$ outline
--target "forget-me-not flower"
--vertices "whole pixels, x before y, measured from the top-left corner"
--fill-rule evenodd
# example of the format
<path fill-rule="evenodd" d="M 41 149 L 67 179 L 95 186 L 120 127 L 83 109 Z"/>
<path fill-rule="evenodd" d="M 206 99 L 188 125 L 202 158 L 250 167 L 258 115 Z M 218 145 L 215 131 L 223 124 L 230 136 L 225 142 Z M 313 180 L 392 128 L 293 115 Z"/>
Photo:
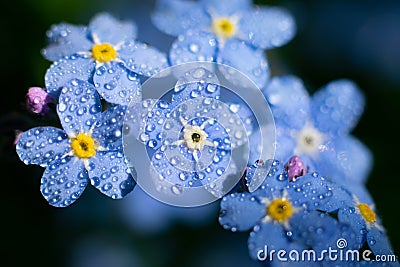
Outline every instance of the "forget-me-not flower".
<path fill-rule="evenodd" d="M 171 47 L 169 58 L 172 65 L 193 61 L 210 61 L 228 65 L 237 69 L 245 74 L 261 88 L 266 82 L 269 75 L 267 60 L 262 50 L 281 46 L 293 38 L 296 29 L 294 21 L 290 14 L 282 8 L 270 7 L 261 7 L 253 8 L 250 0 L 237 0 L 233 1 L 225 0 L 211 1 L 207 0 L 195 1 L 162 0 L 158 2 L 152 17 L 154 24 L 161 30 L 167 33 L 178 37 Z"/>
<path fill-rule="evenodd" d="M 62 86 L 69 80 L 75 78 L 93 83 L 101 96 L 107 101 L 112 103 L 128 105 L 132 99 L 140 98 L 140 81 L 138 75 L 151 76 L 158 72 L 167 66 L 167 60 L 164 54 L 146 44 L 136 41 L 136 26 L 130 22 L 120 22 L 107 13 L 100 13 L 92 19 L 87 27 L 63 23 L 53 26 L 47 33 L 49 44 L 43 51 L 43 55 L 48 59 L 54 62 L 47 71 L 45 77 L 46 88 L 53 97 L 57 97 Z"/>
<path fill-rule="evenodd" d="M 344 79 L 331 82 L 316 92 L 310 98 L 301 80 L 293 76 L 274 77 L 263 90 L 273 113 L 277 130 L 275 158 L 286 162 L 292 155 L 298 155 L 311 170 L 315 170 L 327 177 L 337 180 L 348 180 L 360 184 L 366 181 L 372 163 L 372 157 L 370 151 L 357 139 L 349 134 L 355 126 L 363 110 L 365 101 L 363 94 L 353 82 Z"/>
<path fill-rule="evenodd" d="M 217 180 L 227 174 L 236 172 L 235 162 L 232 158 L 232 150 L 246 143 L 247 135 L 245 126 L 237 112 L 231 110 L 229 105 L 220 100 L 220 87 L 217 76 L 205 68 L 200 67 L 186 72 L 186 74 L 179 78 L 169 99 L 163 98 L 156 100 L 147 99 L 142 102 L 142 107 L 133 107 L 129 112 L 136 118 L 138 114 L 142 114 L 142 122 L 141 131 L 138 135 L 138 140 L 146 144 L 150 153 L 153 173 L 156 180 L 165 180 L 182 187 L 196 187 L 209 185 L 211 191 L 220 196 L 223 185 L 217 185 Z"/>
<path fill-rule="evenodd" d="M 288 251 L 292 249 L 300 250 L 312 247 L 318 248 L 328 241 L 334 242 L 339 236 L 351 234 L 352 230 L 348 227 L 344 229 L 344 225 L 320 210 L 330 199 L 334 193 L 332 184 L 316 173 L 305 174 L 294 181 L 290 182 L 287 174 L 279 161 L 269 161 L 250 166 L 247 172 L 246 179 L 253 179 L 254 172 L 253 168 L 261 168 L 265 171 L 258 174 L 267 176 L 262 185 L 252 193 L 245 192 L 226 195 L 221 202 L 221 214 L 219 220 L 220 224 L 226 229 L 244 231 L 252 229 L 248 242 L 250 254 L 256 261 L 260 255 L 259 251 L 268 245 L 268 249 L 277 251 L 281 249 Z"/>
<path fill-rule="evenodd" d="M 104 194 L 114 199 L 122 198 L 134 188 L 135 183 L 133 179 L 131 169 L 127 166 L 122 150 L 122 124 L 126 106 L 118 106 L 110 108 L 103 112 L 99 97 L 93 85 L 83 81 L 74 79 L 65 85 L 60 94 L 57 112 L 64 130 L 53 127 L 36 127 L 25 132 L 20 136 L 16 146 L 16 150 L 21 160 L 27 164 L 36 164 L 46 168 L 41 181 L 41 193 L 50 204 L 57 207 L 65 207 L 76 201 L 81 195 L 89 182 Z"/>

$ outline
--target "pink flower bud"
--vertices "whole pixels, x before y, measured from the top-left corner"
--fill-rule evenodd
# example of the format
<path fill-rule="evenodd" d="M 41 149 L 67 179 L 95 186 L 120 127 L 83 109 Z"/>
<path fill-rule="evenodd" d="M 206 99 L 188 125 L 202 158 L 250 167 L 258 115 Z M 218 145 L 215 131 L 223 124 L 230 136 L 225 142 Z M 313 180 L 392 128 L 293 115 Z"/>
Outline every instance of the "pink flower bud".
<path fill-rule="evenodd" d="M 54 100 L 43 88 L 37 87 L 30 87 L 26 96 L 26 105 L 28 110 L 34 113 L 43 115 L 47 113 L 49 110 L 48 104 L 53 102 Z"/>
<path fill-rule="evenodd" d="M 294 181 L 299 177 L 305 175 L 308 171 L 308 169 L 304 164 L 300 157 L 296 156 L 292 156 L 289 160 L 284 166 L 285 170 L 288 172 L 289 180 L 290 182 Z"/>

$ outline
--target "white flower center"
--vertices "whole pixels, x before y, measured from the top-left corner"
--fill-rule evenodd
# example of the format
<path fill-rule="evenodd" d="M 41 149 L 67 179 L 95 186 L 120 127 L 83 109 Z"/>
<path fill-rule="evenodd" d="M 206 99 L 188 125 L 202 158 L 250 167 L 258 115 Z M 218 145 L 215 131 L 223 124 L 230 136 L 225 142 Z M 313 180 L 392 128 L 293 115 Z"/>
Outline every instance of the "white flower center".
<path fill-rule="evenodd" d="M 303 153 L 311 155 L 315 155 L 318 151 L 321 145 L 323 145 L 324 137 L 324 135 L 312 126 L 305 126 L 299 133 L 297 136 L 297 142 L 296 153 Z"/>
<path fill-rule="evenodd" d="M 204 147 L 206 139 L 208 136 L 206 132 L 199 126 L 195 125 L 188 125 L 188 124 L 184 126 L 183 133 L 183 140 L 188 148 L 194 150 L 202 150 Z"/>

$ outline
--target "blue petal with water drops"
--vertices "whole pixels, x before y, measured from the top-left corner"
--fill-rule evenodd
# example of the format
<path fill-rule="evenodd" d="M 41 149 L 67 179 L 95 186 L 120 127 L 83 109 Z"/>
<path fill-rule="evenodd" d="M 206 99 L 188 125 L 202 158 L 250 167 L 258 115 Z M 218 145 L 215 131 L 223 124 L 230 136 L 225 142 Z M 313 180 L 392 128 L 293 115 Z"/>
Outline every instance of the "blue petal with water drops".
<path fill-rule="evenodd" d="M 353 230 L 356 236 L 357 237 L 355 237 L 358 242 L 358 243 L 363 244 L 366 240 L 366 234 L 368 231 L 367 227 L 363 218 L 361 214 L 355 213 L 357 208 L 352 206 L 353 207 L 347 207 L 340 209 L 339 210 L 337 214 L 339 222 L 348 224 Z"/>
<path fill-rule="evenodd" d="M 372 163 L 373 161 L 372 154 L 368 148 L 356 138 L 350 135 L 334 138 L 333 141 L 333 145 L 331 151 L 325 151 L 320 154 L 320 159 L 323 164 L 319 164 L 320 172 L 329 175 L 335 180 L 349 180 L 349 182 L 354 182 L 360 184 L 365 183 L 372 168 Z"/>
<path fill-rule="evenodd" d="M 156 2 L 156 6 L 154 11 L 151 17 L 153 23 L 157 28 L 166 33 L 172 35 L 177 36 L 184 33 L 187 29 L 206 28 L 210 25 L 210 18 L 203 8 L 202 8 L 200 3 L 191 1 L 171 0 L 160 0 Z"/>
<path fill-rule="evenodd" d="M 29 130 L 25 132 L 20 136 L 17 144 L 16 145 L 16 151 L 20 159 L 26 164 L 37 164 L 44 167 L 53 161 L 60 158 L 69 152 L 70 149 L 68 136 L 63 130 L 53 127 L 37 127 Z"/>
<path fill-rule="evenodd" d="M 243 39 L 255 47 L 263 49 L 269 49 L 282 46 L 290 41 L 294 36 L 296 32 L 296 25 L 294 20 L 290 13 L 284 9 L 274 7 L 260 8 L 253 11 L 244 12 L 240 21 L 239 26 L 240 31 L 246 34 Z"/>
<path fill-rule="evenodd" d="M 252 8 L 252 1 L 248 0 L 221 0 L 217 1 L 213 0 L 201 0 L 201 2 L 205 10 L 209 11 L 211 13 L 216 13 L 216 15 L 223 16 L 232 16 L 244 11 L 249 10 Z"/>
<path fill-rule="evenodd" d="M 47 59 L 51 61 L 56 61 L 66 56 L 70 56 L 78 52 L 88 52 L 92 47 L 93 43 L 87 37 L 87 28 L 83 26 L 78 26 L 66 23 L 59 23 L 61 24 L 52 25 L 50 29 L 46 34 L 48 39 L 48 44 L 42 51 L 43 56 Z"/>
<path fill-rule="evenodd" d="M 165 130 L 168 131 L 176 128 L 178 122 L 174 122 L 170 120 L 167 123 L 167 117 L 171 110 L 169 106 L 169 103 L 163 100 L 153 101 L 153 102 L 149 104 L 147 109 L 145 108 L 141 110 L 146 114 L 146 116 L 142 129 L 138 136 L 138 140 L 146 144 L 150 148 L 155 150 L 159 148 L 163 145 L 165 141 L 161 131 Z"/>
<path fill-rule="evenodd" d="M 316 250 L 320 248 L 325 249 L 327 248 L 326 244 L 329 243 L 336 242 L 340 238 L 340 234 L 337 229 L 339 223 L 332 217 L 325 213 L 317 211 L 305 212 L 299 211 L 293 215 L 290 219 L 290 231 L 293 233 L 292 238 L 294 241 L 303 244 L 307 247 L 311 247 Z"/>
<path fill-rule="evenodd" d="M 217 62 L 223 64 L 227 65 L 236 69 L 241 72 L 245 75 L 255 84 L 261 89 L 267 82 L 269 78 L 270 73 L 269 68 L 265 54 L 262 50 L 254 49 L 248 46 L 243 42 L 236 39 L 230 39 L 225 43 L 224 47 L 220 51 L 217 56 Z M 228 76 L 227 79 L 234 78 Z"/>
<path fill-rule="evenodd" d="M 319 209 L 325 205 L 325 204 L 333 194 L 331 186 L 329 182 L 315 172 L 304 175 L 300 177 L 294 182 L 289 183 L 289 187 L 288 192 L 290 197 L 289 198 L 295 206 L 301 206 L 308 211 L 312 210 Z"/>
<path fill-rule="evenodd" d="M 77 79 L 73 79 L 64 86 L 60 95 L 57 107 L 57 112 L 64 130 L 65 130 L 67 134 L 72 136 L 81 132 L 89 132 L 96 120 L 97 114 L 101 112 L 102 108 L 100 99 L 93 85 L 87 82 Z"/>
<path fill-rule="evenodd" d="M 71 57 L 66 57 L 54 62 L 46 72 L 45 77 L 45 83 L 47 91 L 53 98 L 57 99 L 63 86 L 72 79 L 78 79 L 86 81 L 90 81 L 92 77 L 94 70 L 95 66 L 95 62 L 86 58 L 79 56 L 69 56 Z"/>
<path fill-rule="evenodd" d="M 332 187 L 332 195 L 329 199 L 323 206 L 324 207 L 320 207 L 320 210 L 333 213 L 337 213 L 339 209 L 345 208 L 352 205 L 353 204 L 353 200 L 351 192 L 345 187 L 335 183 Z"/>
<path fill-rule="evenodd" d="M 384 255 L 388 256 L 390 255 L 394 255 L 394 253 L 387 235 L 383 232 L 375 227 L 372 227 L 372 228 L 368 230 L 367 236 L 367 240 L 369 248 L 371 249 L 375 256 L 376 255 Z M 392 266 L 399 266 L 399 262 L 391 262 Z"/>
<path fill-rule="evenodd" d="M 132 101 L 132 104 L 141 100 L 141 86 L 139 78 L 135 73 L 125 68 L 121 63 L 112 62 L 109 64 L 105 64 L 100 67 L 96 69 L 93 79 L 94 83 L 99 94 L 108 102 L 116 104 L 125 105 L 129 105 Z"/>
<path fill-rule="evenodd" d="M 300 251 L 304 248 L 290 241 L 290 237 L 286 233 L 281 224 L 273 223 L 262 223 L 255 225 L 249 237 L 248 242 L 248 247 L 250 255 L 254 260 L 258 260 L 257 256 L 260 250 L 264 251 L 267 245 L 267 252 L 273 250 L 278 251 L 282 249 L 286 251 L 289 251 L 293 249 Z M 260 252 L 260 257 L 263 259 L 264 254 Z M 268 257 L 264 260 L 268 261 Z"/>
<path fill-rule="evenodd" d="M 197 187 L 202 186 L 200 179 L 205 177 L 201 177 L 195 172 L 191 171 L 187 171 L 187 169 L 195 169 L 195 162 L 192 160 L 188 162 L 188 153 L 183 157 L 178 158 L 174 157 L 168 158 L 161 148 L 153 154 L 151 161 L 152 168 L 150 173 L 152 177 L 155 181 L 161 180 L 180 187 Z M 187 152 L 183 147 L 179 150 Z M 180 167 L 181 163 L 185 166 Z"/>
<path fill-rule="evenodd" d="M 266 212 L 265 205 L 261 204 L 254 196 L 248 193 L 242 193 L 238 194 L 232 194 L 224 196 L 220 204 L 220 209 L 219 222 L 223 228 L 228 230 L 235 231 L 245 231 L 250 229 L 260 221 L 264 217 Z"/>
<path fill-rule="evenodd" d="M 158 73 L 169 66 L 167 60 L 166 54 L 156 49 L 151 47 L 144 43 L 136 42 L 130 41 L 132 42 L 125 43 L 118 52 L 120 59 L 124 62 L 124 66 L 130 70 L 141 75 L 148 76 L 154 75 Z"/>
<path fill-rule="evenodd" d="M 41 185 L 40 189 L 43 196 L 49 203 L 51 205 L 57 207 L 65 207 L 75 202 L 82 194 L 88 183 L 88 175 L 83 163 L 79 160 L 77 161 L 72 157 L 66 157 L 52 162 L 46 169 L 41 180 Z"/>
<path fill-rule="evenodd" d="M 108 151 L 117 150 L 122 150 L 122 128 L 127 107 L 119 105 L 118 106 L 112 107 L 100 114 L 96 124 L 93 130 L 92 137 L 100 143 L 101 147 L 105 147 Z"/>
<path fill-rule="evenodd" d="M 189 30 L 184 34 L 179 36 L 174 42 L 171 47 L 169 54 L 169 58 L 171 65 L 176 65 L 188 62 L 206 61 L 210 62 L 214 62 L 217 48 L 217 42 L 216 38 L 213 34 L 202 31 L 197 31 Z"/>
<path fill-rule="evenodd" d="M 254 128 L 258 127 L 258 122 L 257 124 L 256 118 L 251 108 L 243 101 L 238 100 L 238 102 L 230 102 L 226 103 L 229 107 L 229 109 L 232 113 L 237 114 L 240 118 L 246 130 L 247 135 L 251 135 L 252 133 Z"/>
<path fill-rule="evenodd" d="M 135 39 L 137 32 L 137 27 L 133 21 L 129 21 L 123 22 L 118 20 L 109 14 L 107 13 L 99 13 L 91 20 L 88 29 L 89 34 L 92 39 L 95 35 L 101 43 L 109 43 L 114 46 L 120 43 L 121 41 Z"/>
<path fill-rule="evenodd" d="M 207 69 L 202 67 L 192 69 L 186 72 L 181 76 L 179 77 L 174 89 L 172 96 L 172 100 L 171 107 L 175 107 L 187 100 L 199 97 L 208 98 L 212 98 L 219 99 L 220 95 L 220 90 L 219 81 L 217 77 L 214 73 Z"/>
<path fill-rule="evenodd" d="M 288 177 L 286 172 L 284 172 L 283 165 L 279 161 L 273 160 L 268 160 L 266 161 L 260 160 L 255 163 L 248 166 L 244 179 L 248 190 L 261 201 L 263 198 L 267 198 L 271 199 L 276 193 L 281 194 L 281 190 L 286 186 L 288 181 Z M 261 185 L 261 186 L 255 188 L 254 185 Z"/>
<path fill-rule="evenodd" d="M 122 198 L 130 192 L 132 191 L 136 183 L 133 177 L 133 173 L 126 163 L 124 156 L 120 151 L 109 151 L 105 152 L 98 152 L 95 157 L 90 159 L 89 175 L 91 184 L 104 194 L 114 199 L 118 199 Z"/>
<path fill-rule="evenodd" d="M 193 151 L 191 151 L 184 145 L 177 146 L 166 146 L 161 148 L 154 153 L 151 161 L 154 168 L 153 176 L 156 180 L 161 176 L 163 180 L 166 180 L 171 183 L 186 187 L 196 187 L 211 184 L 220 178 L 226 171 L 230 162 L 231 153 L 232 152 L 216 148 L 206 147 L 198 153 L 198 161 L 194 161 Z"/>
<path fill-rule="evenodd" d="M 356 125 L 363 111 L 365 103 L 365 99 L 363 94 L 356 84 L 349 80 L 343 79 L 330 82 L 313 94 L 311 102 L 311 111 L 316 124 L 321 131 L 331 133 L 335 135 L 344 135 L 349 133 Z"/>
<path fill-rule="evenodd" d="M 310 109 L 310 102 L 308 93 L 304 86 L 303 82 L 297 77 L 289 75 L 273 77 L 270 82 L 262 90 L 262 91 L 268 102 L 274 115 L 274 119 L 281 124 L 293 129 L 302 129 L 309 119 Z"/>

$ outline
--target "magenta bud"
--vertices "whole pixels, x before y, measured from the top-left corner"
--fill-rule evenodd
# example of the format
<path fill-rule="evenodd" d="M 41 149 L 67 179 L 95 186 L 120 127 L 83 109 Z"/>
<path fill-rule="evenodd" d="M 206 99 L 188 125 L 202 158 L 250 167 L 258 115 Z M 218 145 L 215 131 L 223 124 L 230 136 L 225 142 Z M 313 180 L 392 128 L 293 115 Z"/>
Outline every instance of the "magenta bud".
<path fill-rule="evenodd" d="M 292 156 L 289 160 L 284 166 L 284 167 L 287 172 L 289 177 L 289 181 L 292 182 L 296 180 L 297 178 L 306 174 L 308 170 L 301 159 L 297 156 Z"/>
<path fill-rule="evenodd" d="M 26 96 L 26 101 L 27 109 L 32 112 L 38 114 L 42 114 L 42 115 L 46 114 L 49 110 L 48 104 L 54 102 L 54 100 L 43 88 L 37 87 L 32 87 L 28 89 L 28 92 Z"/>
<path fill-rule="evenodd" d="M 17 130 L 15 132 L 15 138 L 13 143 L 15 146 L 18 142 L 20 138 L 20 137 L 23 133 L 23 131 Z"/>

